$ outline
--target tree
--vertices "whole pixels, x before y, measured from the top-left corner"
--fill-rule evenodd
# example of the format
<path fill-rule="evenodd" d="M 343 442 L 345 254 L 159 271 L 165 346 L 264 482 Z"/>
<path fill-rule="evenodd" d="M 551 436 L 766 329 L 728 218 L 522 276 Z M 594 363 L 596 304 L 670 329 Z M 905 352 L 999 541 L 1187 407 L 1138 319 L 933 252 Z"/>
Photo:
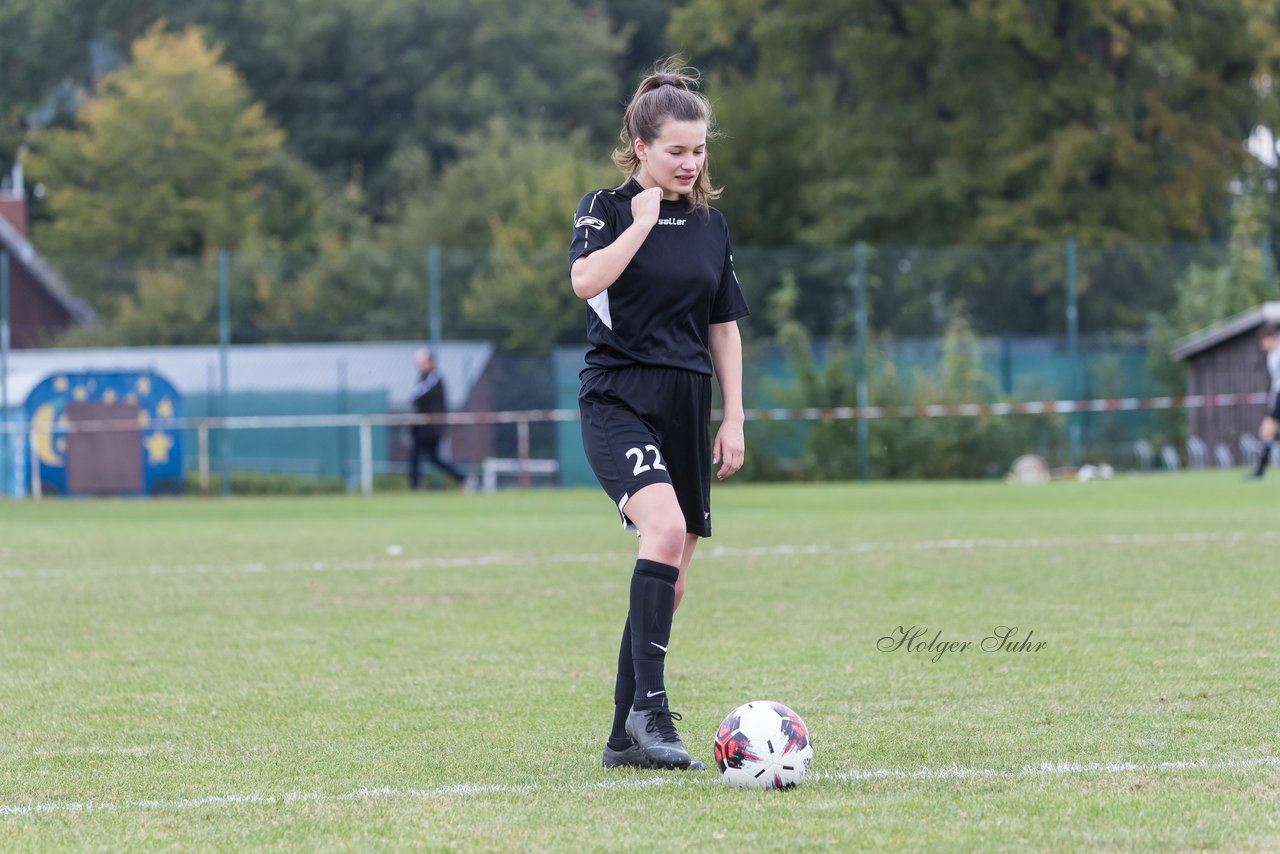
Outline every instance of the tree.
<path fill-rule="evenodd" d="M 69 25 L 67 11 L 73 0 L 9 0 L 0 5 L 0 78 L 5 82 L 0 88 L 0 169 L 7 173 L 11 156 L 16 152 L 26 133 L 26 117 L 71 69 L 82 65 L 88 54 L 78 37 L 77 28 Z"/>
<path fill-rule="evenodd" d="M 1126 2 L 994 0 L 960 4 L 945 1 L 849 0 L 818 4 L 797 0 L 695 0 L 672 14 L 670 38 L 707 66 L 725 69 L 712 94 L 735 106 L 738 90 L 772 88 L 800 133 L 774 157 L 753 159 L 738 151 L 721 173 L 757 186 L 802 186 L 793 216 L 805 226 L 798 236 L 818 245 L 863 238 L 878 243 L 989 243 L 1057 240 L 1070 235 L 1084 241 L 1161 240 L 1222 235 L 1227 225 L 1227 181 L 1242 167 L 1243 142 L 1259 110 L 1256 77 L 1274 64 L 1275 4 L 1238 0 L 1209 4 L 1140 0 Z M 755 230 L 742 236 L 755 243 L 773 236 Z M 726 193 L 726 212 L 738 218 Z"/>
<path fill-rule="evenodd" d="M 567 132 L 583 127 L 602 145 L 613 135 L 620 94 L 618 66 L 629 43 L 639 51 L 660 37 L 669 0 L 609 0 L 583 4 L 567 0 L 279 0 L 267 4 L 225 0 L 5 0 L 0 9 L 0 161 L 13 152 L 24 131 L 25 118 L 63 82 L 83 88 L 92 86 L 93 55 L 127 54 L 128 45 L 161 18 L 177 29 L 195 25 L 223 47 L 221 55 L 238 70 L 275 124 L 288 132 L 291 152 L 340 186 L 353 179 L 363 184 L 365 203 L 379 219 L 399 203 L 401 189 L 390 167 L 403 150 L 423 150 L 437 171 L 461 154 L 460 141 L 498 115 L 517 125 L 536 123 Z"/>
<path fill-rule="evenodd" d="M 869 421 L 866 453 L 873 477 L 988 477 L 1002 473 L 1017 455 L 1053 442 L 1056 430 L 1054 416 L 941 417 L 882 417 Z M 866 373 L 872 404 L 891 410 L 902 407 L 997 401 L 999 397 L 994 380 L 983 370 L 980 344 L 961 303 L 950 306 L 937 370 L 916 370 L 904 378 L 893 361 L 889 338 L 882 339 L 869 348 Z M 776 341 L 785 359 L 786 375 L 764 379 L 768 405 L 826 408 L 856 405 L 856 357 L 837 337 L 825 345 L 815 345 L 805 325 L 796 321 L 797 283 L 792 275 L 782 274 L 780 286 L 769 294 L 764 308 L 777 332 Z M 747 472 L 752 479 L 840 480 L 855 477 L 858 457 L 856 421 L 825 419 L 816 421 L 760 424 L 759 444 L 764 448 L 799 444 L 791 465 L 783 465 L 766 450 L 749 458 Z"/>
<path fill-rule="evenodd" d="M 421 254 L 430 244 L 454 249 L 446 254 L 445 313 L 454 328 L 463 321 L 473 333 L 494 335 L 512 349 L 543 350 L 584 326 L 580 302 L 573 296 L 568 278 L 566 253 L 576 204 L 587 191 L 620 183 L 621 176 L 609 162 L 605 146 L 593 150 L 584 131 L 566 136 L 532 130 L 519 130 L 504 119 L 495 119 L 482 131 L 471 134 L 462 146 L 470 153 L 449 166 L 438 179 L 428 179 L 400 214 L 399 241 L 403 249 Z"/>
<path fill-rule="evenodd" d="M 0 6 L 0 98 L 0 164 L 7 168 L 7 159 L 17 150 L 31 123 L 42 126 L 67 121 L 77 104 L 77 87 L 88 83 L 92 75 L 113 59 L 113 46 L 124 47 L 158 15 L 150 14 L 151 0 L 6 0 Z"/>
<path fill-rule="evenodd" d="M 42 247 L 50 254 L 90 254 L 139 256 L 198 255 L 220 248 L 234 248 L 254 229 L 259 195 L 258 179 L 280 150 L 284 135 L 273 127 L 235 70 L 222 62 L 219 49 L 207 45 L 201 31 L 192 27 L 179 34 L 169 34 L 158 23 L 132 46 L 132 64 L 102 78 L 97 93 L 82 105 L 74 130 L 55 129 L 35 134 L 31 171 L 49 190 L 48 204 L 55 221 L 40 234 Z"/>
<path fill-rule="evenodd" d="M 388 227 L 376 224 L 364 213 L 358 187 L 351 185 L 347 192 L 330 199 L 318 214 L 314 225 L 320 237 L 314 250 L 299 257 L 300 265 L 294 266 L 292 256 L 266 255 L 240 257 L 238 278 L 254 282 L 253 289 L 242 291 L 243 307 L 239 316 L 257 321 L 252 329 L 243 322 L 236 340 L 251 338 L 264 341 L 399 340 L 424 337 L 426 323 L 425 272 L 422 255 L 400 252 Z"/>
<path fill-rule="evenodd" d="M 171 21 L 201 24 L 228 47 L 226 55 L 263 100 L 270 115 L 288 132 L 292 150 L 336 182 L 360 181 L 369 210 L 384 220 L 399 201 L 400 189 L 388 167 L 403 149 L 424 151 L 437 171 L 465 153 L 462 141 L 499 115 L 519 129 L 537 123 L 566 132 L 585 127 L 598 142 L 612 135 L 620 95 L 616 67 L 625 42 L 599 6 L 563 0 L 439 0 L 275 0 L 269 3 L 210 0 L 196 6 L 182 0 L 163 0 Z"/>
<path fill-rule="evenodd" d="M 1267 222 L 1266 200 L 1260 192 L 1238 197 L 1233 210 L 1232 236 L 1219 263 L 1191 263 L 1175 283 L 1173 304 L 1150 318 L 1152 332 L 1148 344 L 1148 370 L 1152 377 L 1171 395 L 1185 392 L 1185 365 L 1170 358 L 1169 354 L 1175 341 L 1259 305 L 1270 298 L 1264 274 L 1263 239 Z M 1184 424 L 1182 414 L 1178 412 L 1177 421 Z"/>
<path fill-rule="evenodd" d="M 666 29 L 672 8 L 678 5 L 677 0 L 602 0 L 603 6 L 611 21 L 615 32 L 623 39 L 625 46 L 621 59 L 620 68 L 623 94 L 629 94 L 643 76 L 651 70 L 657 61 L 674 52 L 666 35 Z"/>
<path fill-rule="evenodd" d="M 216 342 L 216 279 L 210 265 L 177 262 L 178 270 L 167 269 L 168 265 L 143 268 L 138 271 L 136 291 L 121 301 L 118 312 L 110 328 L 104 330 L 106 340 L 95 343 L 153 346 L 202 343 L 209 344 Z"/>

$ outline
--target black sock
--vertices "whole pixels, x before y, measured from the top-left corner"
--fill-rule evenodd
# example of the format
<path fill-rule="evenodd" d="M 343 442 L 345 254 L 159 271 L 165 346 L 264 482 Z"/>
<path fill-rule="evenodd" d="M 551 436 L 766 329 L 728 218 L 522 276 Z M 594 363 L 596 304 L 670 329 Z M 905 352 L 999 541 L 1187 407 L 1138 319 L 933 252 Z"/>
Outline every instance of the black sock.
<path fill-rule="evenodd" d="M 632 742 L 625 729 L 625 724 L 635 693 L 636 682 L 632 658 L 629 614 L 624 624 L 619 651 L 614 697 L 615 705 L 614 719 L 608 742 L 610 749 L 623 750 Z"/>
<path fill-rule="evenodd" d="M 1261 477 L 1268 464 L 1271 452 L 1272 445 L 1272 441 L 1266 441 L 1262 443 L 1262 447 L 1257 466 L 1255 472 L 1255 476 Z"/>
<path fill-rule="evenodd" d="M 675 584 L 679 576 L 678 567 L 644 559 L 638 559 L 633 573 L 630 592 L 630 609 L 631 651 L 636 682 L 633 705 L 637 709 L 657 708 L 665 703 L 664 666 L 673 618 L 675 595 Z"/>

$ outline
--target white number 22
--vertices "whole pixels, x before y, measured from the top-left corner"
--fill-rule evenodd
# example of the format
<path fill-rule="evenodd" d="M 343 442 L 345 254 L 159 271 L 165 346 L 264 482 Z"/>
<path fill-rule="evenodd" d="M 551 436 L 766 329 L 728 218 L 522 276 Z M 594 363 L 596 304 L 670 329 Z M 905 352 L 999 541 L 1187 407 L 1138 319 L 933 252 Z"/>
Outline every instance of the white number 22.
<path fill-rule="evenodd" d="M 637 476 L 642 473 L 652 469 L 666 470 L 666 466 L 663 463 L 658 449 L 653 444 L 646 444 L 643 449 L 652 453 L 653 457 L 652 465 L 644 464 L 644 452 L 638 447 L 634 447 L 626 451 L 625 456 L 630 458 L 634 457 L 635 464 L 633 472 L 633 476 Z"/>

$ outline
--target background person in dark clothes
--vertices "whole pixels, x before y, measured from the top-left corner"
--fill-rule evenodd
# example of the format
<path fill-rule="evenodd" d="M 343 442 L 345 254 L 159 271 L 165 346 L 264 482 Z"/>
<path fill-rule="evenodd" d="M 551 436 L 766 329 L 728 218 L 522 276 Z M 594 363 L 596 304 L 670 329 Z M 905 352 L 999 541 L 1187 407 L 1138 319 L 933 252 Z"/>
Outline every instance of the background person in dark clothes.
<path fill-rule="evenodd" d="M 451 477 L 460 485 L 469 485 L 468 478 L 441 450 L 446 428 L 441 424 L 414 424 L 411 429 L 412 443 L 409 460 L 409 485 L 412 490 L 418 490 L 420 482 L 421 464 L 423 459 L 439 468 Z M 445 389 L 442 377 L 436 369 L 432 352 L 424 347 L 415 354 L 419 377 L 411 392 L 414 409 L 418 414 L 439 414 L 447 411 Z"/>
<path fill-rule="evenodd" d="M 1266 366 L 1270 379 L 1268 404 L 1266 408 L 1266 415 L 1259 426 L 1258 435 L 1261 445 L 1259 459 L 1251 477 L 1255 479 L 1262 479 L 1269 463 L 1274 461 L 1276 436 L 1280 431 L 1280 329 L 1273 325 L 1267 325 L 1259 332 L 1259 344 L 1265 355 Z"/>

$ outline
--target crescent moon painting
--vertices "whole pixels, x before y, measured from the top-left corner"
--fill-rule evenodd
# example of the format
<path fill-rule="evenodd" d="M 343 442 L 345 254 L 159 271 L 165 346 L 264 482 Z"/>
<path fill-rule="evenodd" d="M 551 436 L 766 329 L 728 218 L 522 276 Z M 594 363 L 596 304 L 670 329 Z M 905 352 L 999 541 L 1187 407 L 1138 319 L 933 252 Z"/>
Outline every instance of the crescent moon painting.
<path fill-rule="evenodd" d="M 54 431 L 57 414 L 53 403 L 46 403 L 36 408 L 30 421 L 31 429 L 31 437 L 34 444 L 33 451 L 43 466 L 60 467 L 65 466 L 65 459 L 58 454 L 55 445 L 55 435 Z"/>
<path fill-rule="evenodd" d="M 167 379 L 151 370 L 130 371 L 102 371 L 60 372 L 47 376 L 32 389 L 23 408 L 27 422 L 25 460 L 27 489 L 39 483 L 43 495 L 85 494 L 85 469 L 70 470 L 98 456 L 85 457 L 82 433 L 68 432 L 71 416 L 92 420 L 80 404 L 129 407 L 139 423 L 138 437 L 142 474 L 140 490 L 136 476 L 124 479 L 123 492 L 102 493 L 95 489 L 92 494 L 180 494 L 183 490 L 183 431 L 163 424 L 167 420 L 181 417 L 181 394 Z"/>

